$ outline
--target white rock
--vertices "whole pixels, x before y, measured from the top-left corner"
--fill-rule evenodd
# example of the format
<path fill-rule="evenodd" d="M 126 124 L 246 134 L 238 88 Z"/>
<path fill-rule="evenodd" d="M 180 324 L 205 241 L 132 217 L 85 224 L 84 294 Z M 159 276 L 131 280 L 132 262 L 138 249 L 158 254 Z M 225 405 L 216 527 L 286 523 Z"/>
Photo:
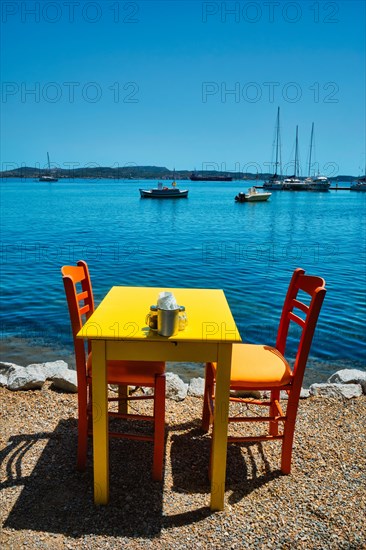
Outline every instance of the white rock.
<path fill-rule="evenodd" d="M 7 362 L 0 362 L 0 386 L 5 386 L 5 388 L 8 384 L 9 375 L 13 368 L 24 368 L 21 366 L 13 363 Z"/>
<path fill-rule="evenodd" d="M 46 379 L 49 380 L 53 380 L 55 377 L 58 378 L 63 375 L 64 372 L 69 370 L 68 365 L 65 361 L 61 360 L 56 360 L 58 361 L 46 362 L 42 364 L 45 371 Z"/>
<path fill-rule="evenodd" d="M 13 363 L 5 362 L 0 362 L 0 386 L 7 386 L 10 370 L 12 367 L 16 367 L 23 368 Z"/>
<path fill-rule="evenodd" d="M 5 372 L 8 370 L 12 367 L 18 367 L 25 368 L 21 366 L 10 362 L 1 362 L 0 360 L 0 372 Z"/>
<path fill-rule="evenodd" d="M 310 394 L 314 396 L 328 397 L 343 398 L 347 398 L 360 397 L 362 394 L 362 388 L 360 384 L 343 384 L 327 383 L 325 384 L 312 384 L 310 387 Z"/>
<path fill-rule="evenodd" d="M 185 399 L 187 395 L 188 385 L 183 382 L 180 377 L 173 373 L 168 372 L 166 375 L 166 397 L 173 400 L 177 401 L 181 401 Z"/>
<path fill-rule="evenodd" d="M 42 367 L 38 364 L 31 364 L 26 367 L 22 367 L 14 365 L 9 369 L 7 385 L 8 389 L 15 391 L 20 390 L 24 390 L 42 388 L 43 385 L 46 379 L 44 371 Z"/>
<path fill-rule="evenodd" d="M 364 394 L 366 394 L 366 372 L 356 369 L 343 369 L 331 375 L 327 382 L 329 383 L 352 384 L 361 384 Z"/>
<path fill-rule="evenodd" d="M 59 389 L 66 392 L 76 393 L 78 389 L 77 386 L 77 375 L 75 371 L 68 369 L 60 372 L 59 376 L 55 374 L 52 379 L 54 386 Z"/>
<path fill-rule="evenodd" d="M 25 367 L 12 363 L 0 362 L 0 385 L 5 386 L 14 391 L 19 390 L 25 390 L 41 388 L 46 379 L 54 381 L 54 385 L 59 389 L 70 392 L 77 392 L 77 379 L 75 371 L 68 369 L 67 363 L 61 360 L 51 362 L 32 364 Z"/>
<path fill-rule="evenodd" d="M 194 378 L 190 379 L 190 381 L 188 389 L 188 395 L 196 397 L 200 397 L 204 395 L 205 380 L 203 378 L 199 377 L 198 378 Z"/>
<path fill-rule="evenodd" d="M 310 390 L 308 389 L 301 388 L 300 395 L 300 399 L 305 399 L 310 397 Z M 281 400 L 288 400 L 289 396 L 286 391 L 282 391 L 281 390 L 280 395 Z"/>

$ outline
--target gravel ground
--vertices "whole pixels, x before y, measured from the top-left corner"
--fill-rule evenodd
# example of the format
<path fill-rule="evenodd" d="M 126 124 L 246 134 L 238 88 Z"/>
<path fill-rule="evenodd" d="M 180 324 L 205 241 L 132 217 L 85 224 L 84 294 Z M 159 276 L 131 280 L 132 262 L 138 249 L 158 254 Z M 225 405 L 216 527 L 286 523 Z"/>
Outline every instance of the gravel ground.
<path fill-rule="evenodd" d="M 355 549 L 366 548 L 366 464 L 365 443 L 366 397 L 348 401 L 314 398 L 301 401 L 295 440 L 292 475 L 284 477 L 279 471 L 279 443 L 229 445 L 228 457 L 226 500 L 226 511 L 213 513 L 209 509 L 209 484 L 207 478 L 210 438 L 199 431 L 202 399 L 190 397 L 179 403 L 167 401 L 167 435 L 164 483 L 151 482 L 150 476 L 152 459 L 151 444 L 120 440 L 110 442 L 111 486 L 110 505 L 96 508 L 93 504 L 91 457 L 85 474 L 75 471 L 76 427 L 76 396 L 57 392 L 47 383 L 42 390 L 15 393 L 0 387 L 1 496 L 2 528 L 0 542 L 1 548 L 174 548 L 246 548 L 305 549 L 314 548 Z"/>

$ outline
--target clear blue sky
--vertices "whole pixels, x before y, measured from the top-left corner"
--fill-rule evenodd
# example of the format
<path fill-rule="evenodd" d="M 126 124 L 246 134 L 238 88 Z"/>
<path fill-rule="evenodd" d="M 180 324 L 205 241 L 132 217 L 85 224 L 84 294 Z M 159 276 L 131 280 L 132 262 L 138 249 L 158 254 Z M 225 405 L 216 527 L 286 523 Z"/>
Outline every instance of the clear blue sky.
<path fill-rule="evenodd" d="M 2 0 L 2 29 L 1 170 L 11 165 L 43 166 L 49 150 L 52 162 L 62 167 L 95 163 L 102 166 L 155 165 L 179 169 L 214 167 L 230 170 L 244 169 L 266 171 L 271 158 L 277 105 L 281 107 L 282 156 L 285 165 L 293 159 L 295 128 L 299 124 L 300 159 L 304 176 L 309 146 L 311 123 L 315 123 L 316 158 L 321 171 L 328 175 L 345 174 L 359 175 L 365 168 L 365 3 L 361 1 L 230 2 L 170 1 L 109 1 L 89 2 L 69 0 L 30 2 L 19 2 Z"/>

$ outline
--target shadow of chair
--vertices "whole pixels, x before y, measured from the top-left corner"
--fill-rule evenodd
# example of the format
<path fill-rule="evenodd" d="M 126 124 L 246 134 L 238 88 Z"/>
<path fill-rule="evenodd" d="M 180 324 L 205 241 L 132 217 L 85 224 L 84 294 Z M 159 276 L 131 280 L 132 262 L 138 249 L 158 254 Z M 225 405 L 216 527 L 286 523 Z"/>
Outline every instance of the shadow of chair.
<path fill-rule="evenodd" d="M 10 438 L 7 445 L 0 453 L 2 467 L 6 474 L 0 488 L 5 490 L 11 487 L 23 487 L 16 502 L 4 523 L 4 527 L 19 530 L 28 530 L 52 533 L 58 533 L 75 538 L 82 537 L 87 534 L 115 536 L 154 538 L 161 532 L 163 487 L 148 477 L 142 481 L 140 472 L 145 470 L 150 452 L 148 443 L 113 439 L 110 445 L 111 479 L 111 502 L 108 506 L 96 507 L 93 503 L 92 471 L 79 472 L 74 466 L 74 451 L 77 439 L 77 423 L 75 419 L 60 420 L 54 432 L 17 435 Z M 43 450 L 39 451 L 39 457 L 31 473 L 27 476 L 22 473 L 33 447 L 42 444 Z"/>
<path fill-rule="evenodd" d="M 10 438 L 7 445 L 0 453 L 1 465 L 6 474 L 5 478 L 0 485 L 0 490 L 16 487 L 23 487 L 4 524 L 4 528 L 59 534 L 76 539 L 89 535 L 95 535 L 152 540 L 159 536 L 163 528 L 172 528 L 199 522 L 212 514 L 208 506 L 204 506 L 181 513 L 178 506 L 173 507 L 174 513 L 163 515 L 163 486 L 148 478 L 141 481 L 141 472 L 145 469 L 149 454 L 149 445 L 139 442 L 114 439 L 110 441 L 111 482 L 111 498 L 109 504 L 100 508 L 93 504 L 92 471 L 81 472 L 74 468 L 74 450 L 77 439 L 77 422 L 74 418 L 60 421 L 54 431 L 16 435 Z M 26 456 L 38 445 L 42 445 L 42 451 L 37 451 L 39 457 L 30 475 L 24 475 L 22 471 L 30 457 Z M 190 455 L 182 456 L 182 471 L 189 469 Z"/>
<path fill-rule="evenodd" d="M 211 438 L 206 434 L 202 432 L 200 419 L 194 419 L 174 426 L 174 433 L 171 437 L 171 450 L 170 455 L 173 483 L 172 490 L 178 493 L 201 494 L 210 496 L 210 483 L 207 475 L 202 475 L 207 469 L 207 465 L 210 456 Z M 262 442 L 247 442 L 229 446 L 227 457 L 227 467 L 226 490 L 229 494 L 228 499 L 231 504 L 238 502 L 253 491 L 282 475 L 281 471 L 277 468 L 273 469 L 263 450 Z"/>

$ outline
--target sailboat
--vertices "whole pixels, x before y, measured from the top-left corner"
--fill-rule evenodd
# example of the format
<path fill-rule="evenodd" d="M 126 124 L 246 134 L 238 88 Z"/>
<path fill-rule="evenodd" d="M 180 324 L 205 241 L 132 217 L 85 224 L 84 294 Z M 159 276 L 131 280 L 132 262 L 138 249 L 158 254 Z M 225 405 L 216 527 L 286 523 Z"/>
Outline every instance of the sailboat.
<path fill-rule="evenodd" d="M 350 185 L 350 190 L 353 191 L 361 191 L 365 192 L 366 190 L 366 164 L 365 166 L 365 176 L 361 176 Z"/>
<path fill-rule="evenodd" d="M 299 170 L 298 147 L 298 126 L 296 126 L 295 154 L 295 160 L 294 175 L 284 179 L 283 186 L 283 190 L 308 190 L 308 184 L 304 183 L 304 181 L 299 179 Z"/>
<path fill-rule="evenodd" d="M 59 180 L 56 177 L 51 175 L 51 168 L 50 164 L 49 153 L 47 152 L 48 171 L 48 174 L 41 175 L 39 178 L 39 181 L 42 182 L 56 182 Z"/>
<path fill-rule="evenodd" d="M 310 146 L 309 157 L 308 172 L 309 176 L 305 179 L 305 183 L 308 187 L 309 190 L 314 191 L 328 191 L 330 186 L 330 182 L 326 176 L 322 176 L 318 174 L 312 177 L 310 176 L 311 172 L 311 166 L 313 146 L 314 134 L 314 123 L 313 121 L 311 131 Z"/>
<path fill-rule="evenodd" d="M 263 183 L 263 188 L 269 190 L 282 190 L 283 184 L 278 175 L 278 171 L 282 172 L 281 163 L 280 137 L 280 107 L 278 107 L 277 114 L 275 130 L 276 135 L 275 142 L 275 163 L 274 172 L 272 176 L 268 180 Z"/>

